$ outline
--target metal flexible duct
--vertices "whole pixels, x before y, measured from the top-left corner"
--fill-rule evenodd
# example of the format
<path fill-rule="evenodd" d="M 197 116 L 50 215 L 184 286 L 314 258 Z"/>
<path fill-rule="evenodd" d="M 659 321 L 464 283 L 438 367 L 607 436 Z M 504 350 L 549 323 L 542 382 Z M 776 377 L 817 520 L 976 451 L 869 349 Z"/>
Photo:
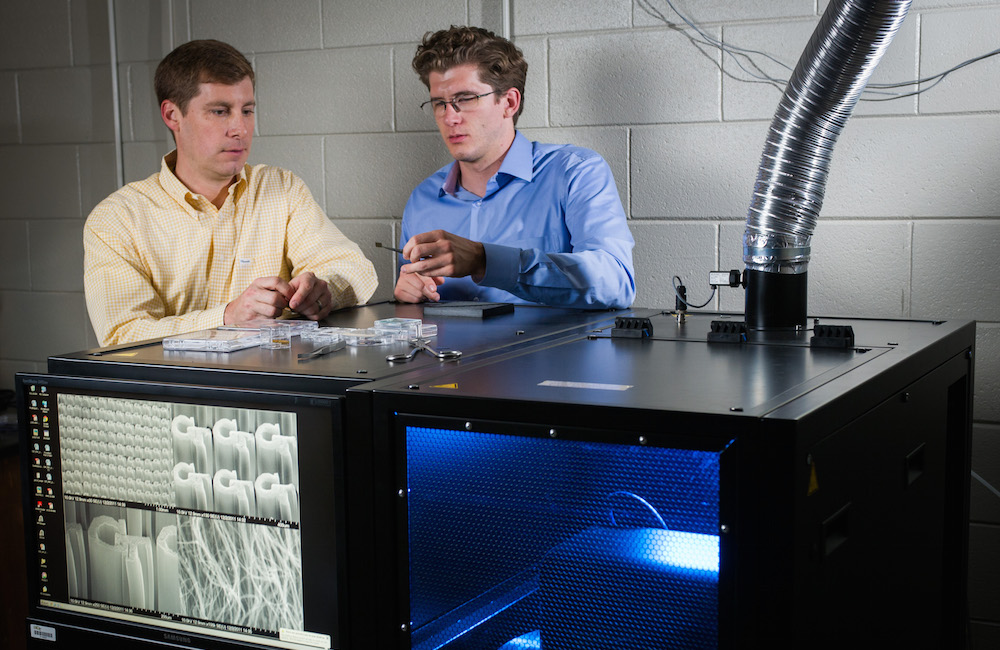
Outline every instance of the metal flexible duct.
<path fill-rule="evenodd" d="M 744 235 L 744 260 L 748 271 L 782 274 L 805 274 L 808 265 L 811 239 L 821 209 L 834 145 L 871 75 L 905 17 L 912 0 L 831 0 L 794 70 L 772 121 L 762 156 Z M 752 318 L 750 288 L 748 284 L 748 325 Z"/>

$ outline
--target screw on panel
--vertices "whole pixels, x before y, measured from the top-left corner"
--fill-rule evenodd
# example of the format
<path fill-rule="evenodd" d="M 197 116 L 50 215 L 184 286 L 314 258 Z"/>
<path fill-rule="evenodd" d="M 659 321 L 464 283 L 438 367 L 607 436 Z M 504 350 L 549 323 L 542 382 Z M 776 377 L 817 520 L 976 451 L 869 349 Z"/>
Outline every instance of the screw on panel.
<path fill-rule="evenodd" d="M 641 445 L 645 445 L 647 442 L 647 440 L 645 436 L 639 436 L 639 442 Z"/>
<path fill-rule="evenodd" d="M 910 399 L 910 393 L 908 392 L 904 392 L 901 397 L 902 401 L 907 403 Z"/>
<path fill-rule="evenodd" d="M 406 623 L 402 623 L 400 627 L 401 631 L 404 632 L 408 631 L 408 626 Z"/>
<path fill-rule="evenodd" d="M 419 390 L 419 385 L 417 384 L 411 384 L 407 386 L 408 389 L 413 390 Z"/>
<path fill-rule="evenodd" d="M 356 372 L 356 374 L 366 374 L 368 371 L 365 369 L 357 369 Z"/>
<path fill-rule="evenodd" d="M 516 330 L 515 334 L 518 336 L 523 335 L 524 335 L 525 331 L 523 330 Z"/>
<path fill-rule="evenodd" d="M 549 432 L 549 437 L 551 438 L 555 438 L 557 435 L 557 433 L 555 429 L 550 429 Z"/>
<path fill-rule="evenodd" d="M 730 407 L 729 411 L 730 410 L 732 412 L 743 412 L 743 407 Z"/>
<path fill-rule="evenodd" d="M 399 489 L 397 493 L 398 497 L 403 498 L 405 495 L 405 490 L 401 488 L 402 489 Z"/>
<path fill-rule="evenodd" d="M 465 425 L 465 429 L 467 430 L 471 430 L 472 426 L 471 422 L 466 422 Z"/>
<path fill-rule="evenodd" d="M 813 458 L 811 454 L 811 453 L 806 455 L 806 465 L 810 467 L 813 463 Z"/>
<path fill-rule="evenodd" d="M 729 526 L 726 524 L 721 524 L 720 527 L 720 531 L 725 534 L 729 532 Z"/>

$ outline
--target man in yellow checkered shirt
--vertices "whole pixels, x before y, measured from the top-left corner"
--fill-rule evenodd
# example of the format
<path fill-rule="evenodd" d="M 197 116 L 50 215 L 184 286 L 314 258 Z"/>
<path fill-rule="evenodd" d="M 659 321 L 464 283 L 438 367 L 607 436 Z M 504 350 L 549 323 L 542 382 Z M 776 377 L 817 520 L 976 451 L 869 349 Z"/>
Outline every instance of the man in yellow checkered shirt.
<path fill-rule="evenodd" d="M 173 134 L 177 149 L 163 158 L 160 171 L 145 180 L 128 184 L 100 203 L 89 216 L 84 231 L 86 301 L 94 329 L 103 345 L 117 344 L 282 315 L 287 308 L 315 321 L 324 318 L 331 310 L 368 301 L 378 285 L 372 262 L 326 216 L 300 178 L 285 170 L 265 165 L 247 166 L 254 128 L 254 73 L 246 58 L 231 46 L 214 40 L 186 42 L 167 55 L 156 69 L 155 84 L 163 121 Z"/>

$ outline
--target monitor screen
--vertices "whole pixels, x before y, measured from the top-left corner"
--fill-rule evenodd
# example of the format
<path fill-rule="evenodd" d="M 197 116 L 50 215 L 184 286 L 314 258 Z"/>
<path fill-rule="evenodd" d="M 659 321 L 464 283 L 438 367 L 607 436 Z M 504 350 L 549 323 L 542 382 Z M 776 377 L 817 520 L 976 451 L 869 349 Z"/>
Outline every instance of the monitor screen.
<path fill-rule="evenodd" d="M 340 620 L 338 558 L 342 553 L 342 452 L 339 399 L 229 389 L 38 375 L 17 375 L 26 452 L 22 461 L 26 497 L 25 524 L 28 549 L 32 640 L 62 641 L 79 629 L 141 641 L 199 647 L 338 648 Z"/>

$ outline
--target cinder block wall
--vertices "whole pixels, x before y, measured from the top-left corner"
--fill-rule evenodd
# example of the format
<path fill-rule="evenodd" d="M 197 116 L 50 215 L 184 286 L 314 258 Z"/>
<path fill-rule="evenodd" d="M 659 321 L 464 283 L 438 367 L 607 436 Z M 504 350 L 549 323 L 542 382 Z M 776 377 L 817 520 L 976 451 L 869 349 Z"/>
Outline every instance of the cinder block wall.
<path fill-rule="evenodd" d="M 408 65 L 421 34 L 452 24 L 477 24 L 502 31 L 502 0 L 253 0 L 135 0 L 115 2 L 118 87 L 125 180 L 153 174 L 171 141 L 159 117 L 150 81 L 157 62 L 172 47 L 191 38 L 219 38 L 247 53 L 258 72 L 258 119 L 252 159 L 296 170 L 336 223 L 376 261 L 382 284 L 375 299 L 391 296 L 392 258 L 372 244 L 395 239 L 405 199 L 415 183 L 450 160 L 432 124 L 416 107 L 427 95 Z M 919 97 L 860 104 L 837 145 L 810 268 L 810 314 L 915 318 L 969 318 L 978 321 L 969 598 L 977 647 L 1000 647 L 1000 398 L 1000 118 L 1000 56 L 965 67 Z M 763 141 L 781 91 L 769 86 L 735 81 L 744 75 L 734 63 L 653 15 L 651 8 L 680 24 L 663 0 L 510 0 L 512 34 L 531 64 L 520 126 L 531 139 L 580 144 L 602 152 L 614 171 L 636 241 L 637 306 L 672 306 L 671 276 L 682 276 L 694 301 L 708 297 L 707 272 L 742 267 L 740 239 Z M 5 3 L 0 10 L 0 269 L 0 387 L 10 386 L 12 372 L 44 370 L 47 355 L 96 345 L 83 300 L 81 228 L 90 209 L 117 186 L 107 4 L 82 0 Z M 932 74 L 998 47 L 1000 2 L 981 0 L 917 0 L 872 81 L 905 81 Z M 738 46 L 766 51 L 793 66 L 826 4 L 823 0 L 673 0 L 707 34 Z M 741 292 L 725 291 L 709 307 L 741 311 Z M 772 75 L 788 74 L 768 63 Z"/>

